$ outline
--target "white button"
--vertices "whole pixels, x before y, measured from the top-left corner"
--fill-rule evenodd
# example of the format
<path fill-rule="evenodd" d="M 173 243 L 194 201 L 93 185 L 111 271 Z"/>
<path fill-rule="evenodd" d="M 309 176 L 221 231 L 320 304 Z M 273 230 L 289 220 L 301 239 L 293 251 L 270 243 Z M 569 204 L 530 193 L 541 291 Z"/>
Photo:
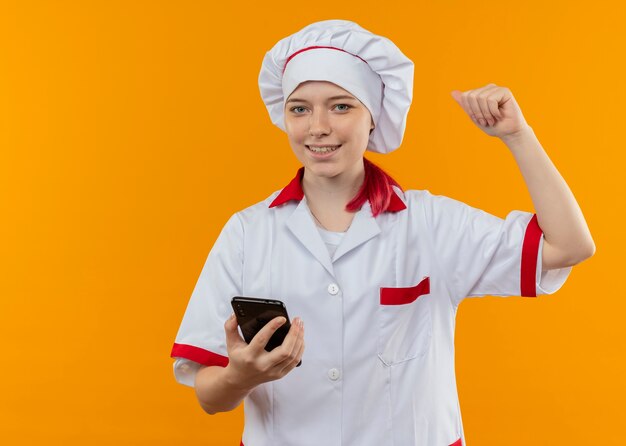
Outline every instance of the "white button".
<path fill-rule="evenodd" d="M 328 377 L 333 381 L 335 381 L 339 379 L 340 375 L 339 369 L 333 368 L 328 371 Z"/>
<path fill-rule="evenodd" d="M 337 295 L 339 291 L 339 288 L 337 284 L 333 283 L 331 283 L 328 287 L 327 289 L 329 294 L 333 295 Z"/>

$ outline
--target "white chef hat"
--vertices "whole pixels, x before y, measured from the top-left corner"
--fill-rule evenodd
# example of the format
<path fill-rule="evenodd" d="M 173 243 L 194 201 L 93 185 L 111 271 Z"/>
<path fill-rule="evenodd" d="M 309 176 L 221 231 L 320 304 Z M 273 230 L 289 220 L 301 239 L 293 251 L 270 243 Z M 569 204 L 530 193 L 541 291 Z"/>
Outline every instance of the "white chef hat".
<path fill-rule="evenodd" d="M 400 146 L 406 126 L 406 119 L 412 98 L 414 65 L 391 40 L 371 33 L 353 22 L 344 20 L 327 20 L 314 23 L 279 41 L 264 57 L 259 77 L 259 86 L 262 98 L 274 124 L 284 131 L 284 102 L 300 83 L 311 80 L 329 81 L 348 91 L 362 102 L 371 113 L 375 127 L 369 138 L 368 150 L 381 153 L 391 152 Z"/>

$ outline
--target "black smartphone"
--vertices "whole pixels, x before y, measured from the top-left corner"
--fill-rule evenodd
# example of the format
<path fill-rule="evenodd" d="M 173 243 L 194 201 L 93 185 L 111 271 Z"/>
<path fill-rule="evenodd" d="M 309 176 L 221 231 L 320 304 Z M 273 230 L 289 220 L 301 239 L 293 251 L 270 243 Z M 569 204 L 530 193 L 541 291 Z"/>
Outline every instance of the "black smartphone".
<path fill-rule="evenodd" d="M 291 326 L 286 307 L 282 301 L 270 299 L 237 296 L 232 298 L 231 303 L 245 341 L 249 344 L 255 335 L 269 322 L 275 318 L 281 316 L 286 317 L 286 322 L 276 330 L 266 345 L 264 350 L 270 351 L 282 344 Z M 300 361 L 297 366 L 301 365 L 302 361 Z"/>

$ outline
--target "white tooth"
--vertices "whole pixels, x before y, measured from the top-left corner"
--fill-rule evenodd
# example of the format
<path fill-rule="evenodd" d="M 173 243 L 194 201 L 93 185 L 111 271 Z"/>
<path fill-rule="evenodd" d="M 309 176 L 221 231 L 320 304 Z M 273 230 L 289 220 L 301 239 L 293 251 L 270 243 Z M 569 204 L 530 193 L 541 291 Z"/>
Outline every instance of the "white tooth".
<path fill-rule="evenodd" d="M 316 153 L 328 153 L 328 152 L 336 150 L 338 147 L 339 146 L 328 146 L 324 147 L 310 147 L 308 148 Z"/>

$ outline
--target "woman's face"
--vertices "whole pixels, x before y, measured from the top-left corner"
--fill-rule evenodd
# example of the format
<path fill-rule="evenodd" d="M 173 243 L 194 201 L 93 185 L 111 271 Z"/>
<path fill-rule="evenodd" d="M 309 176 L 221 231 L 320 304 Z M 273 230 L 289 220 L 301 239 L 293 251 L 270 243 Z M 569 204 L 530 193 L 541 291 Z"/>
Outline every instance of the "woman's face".
<path fill-rule="evenodd" d="M 285 126 L 290 144 L 296 156 L 308 172 L 316 176 L 331 178 L 345 172 L 363 168 L 362 159 L 368 143 L 370 131 L 374 127 L 370 112 L 360 101 L 347 91 L 333 83 L 324 81 L 308 81 L 299 85 L 288 98 L 285 104 Z"/>

